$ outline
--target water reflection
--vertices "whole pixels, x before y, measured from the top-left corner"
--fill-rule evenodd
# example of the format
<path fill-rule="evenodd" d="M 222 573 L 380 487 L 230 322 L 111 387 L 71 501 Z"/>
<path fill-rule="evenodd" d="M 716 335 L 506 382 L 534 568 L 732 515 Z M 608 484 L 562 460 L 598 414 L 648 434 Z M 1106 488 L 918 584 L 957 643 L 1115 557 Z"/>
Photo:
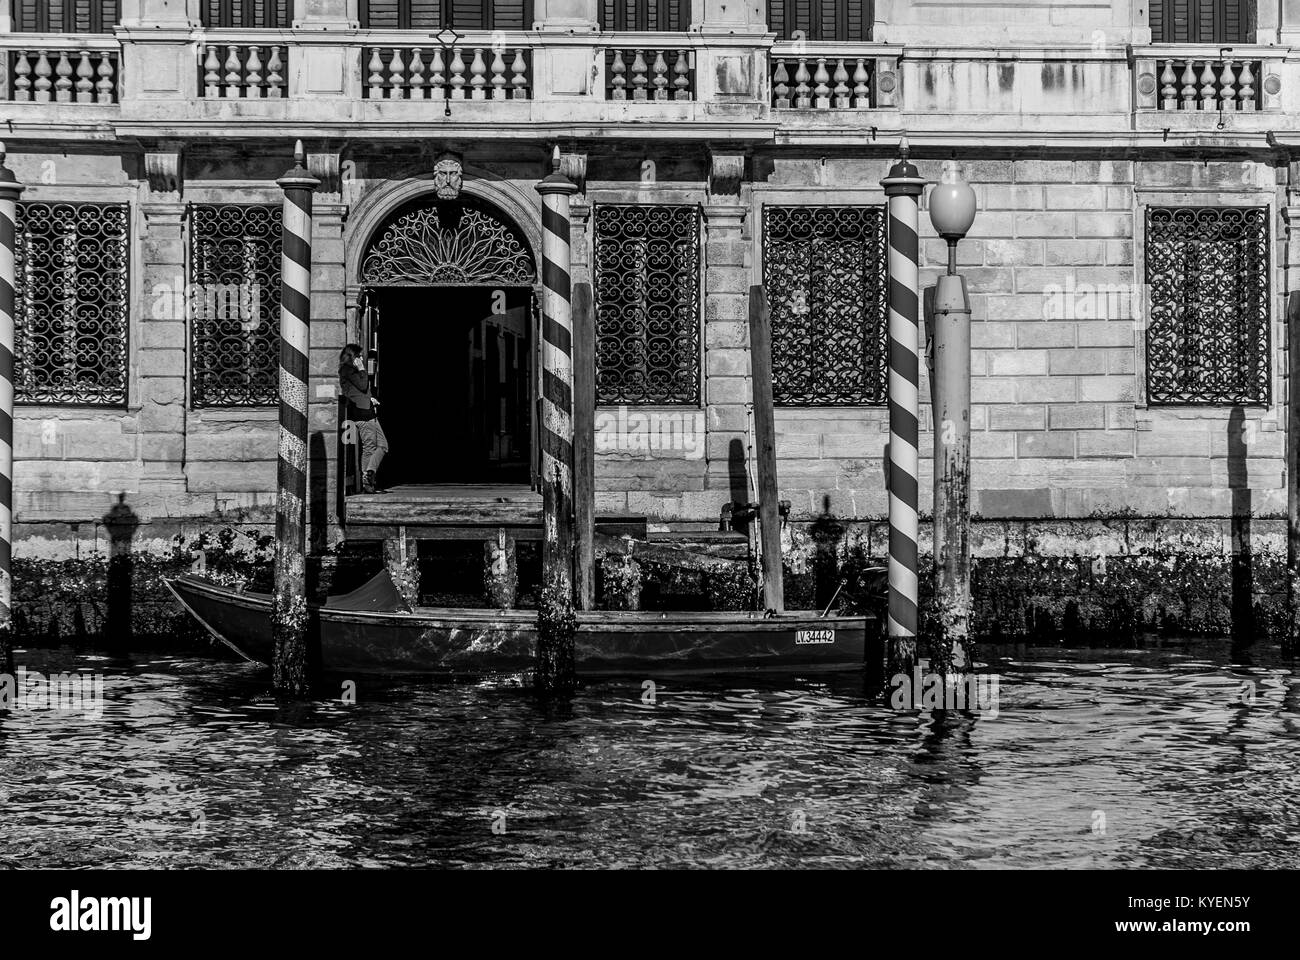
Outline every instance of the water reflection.
<path fill-rule="evenodd" d="M 1232 664 L 1222 647 L 1189 644 L 1148 651 L 1011 651 L 994 663 L 1001 676 L 999 715 L 893 711 L 852 675 L 719 682 L 660 680 L 649 703 L 639 678 L 586 685 L 565 715 L 542 709 L 517 687 L 357 679 L 357 703 L 323 700 L 288 709 L 269 696 L 266 674 L 250 666 L 142 653 L 128 662 L 65 651 L 19 650 L 18 665 L 48 673 L 81 669 L 105 673 L 103 717 L 25 709 L 0 716 L 0 866 L 336 867 L 421 865 L 508 866 L 1292 867 L 1300 865 L 1300 697 L 1294 674 L 1283 663 Z"/>

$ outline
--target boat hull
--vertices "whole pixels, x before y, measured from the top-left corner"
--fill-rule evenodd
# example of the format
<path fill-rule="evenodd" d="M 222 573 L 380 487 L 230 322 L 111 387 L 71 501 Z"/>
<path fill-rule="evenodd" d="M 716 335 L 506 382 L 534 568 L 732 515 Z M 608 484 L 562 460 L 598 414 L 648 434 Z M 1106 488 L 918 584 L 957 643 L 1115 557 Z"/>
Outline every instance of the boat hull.
<path fill-rule="evenodd" d="M 770 617 L 748 612 L 579 612 L 574 664 L 581 675 L 621 675 L 643 673 L 726 673 L 755 670 L 844 670 L 864 667 L 881 649 L 873 620 L 861 617 L 819 616 L 815 611 Z M 310 611 L 312 636 L 318 639 L 319 666 L 330 672 L 385 673 L 429 673 L 476 676 L 527 671 L 534 663 L 537 635 L 537 612 L 467 609 L 417 608 L 411 613 L 343 611 L 313 606 Z M 273 648 L 269 595 L 241 592 L 186 575 L 166 583 L 178 600 L 210 633 L 249 660 L 270 663 Z"/>

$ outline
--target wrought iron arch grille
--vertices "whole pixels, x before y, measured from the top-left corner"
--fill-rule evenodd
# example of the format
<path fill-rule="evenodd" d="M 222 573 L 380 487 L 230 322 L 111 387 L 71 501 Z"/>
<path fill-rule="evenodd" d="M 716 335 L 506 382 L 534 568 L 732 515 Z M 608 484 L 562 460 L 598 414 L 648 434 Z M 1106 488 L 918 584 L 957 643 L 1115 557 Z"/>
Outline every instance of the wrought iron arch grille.
<path fill-rule="evenodd" d="M 687 404 L 700 402 L 699 323 L 700 211 L 698 205 L 636 205 L 602 204 L 595 207 L 594 273 L 596 308 L 596 360 L 597 402 L 607 404 L 634 403 Z"/>
<path fill-rule="evenodd" d="M 16 298 L 15 399 L 35 403 L 91 405 L 125 405 L 127 393 L 129 297 L 129 208 L 123 204 L 19 202 L 15 252 Z"/>
<path fill-rule="evenodd" d="M 187 295 L 192 334 L 192 402 L 195 407 L 269 406 L 278 403 L 278 374 L 280 331 L 282 208 L 274 204 L 194 204 L 189 207 L 190 265 Z"/>
<path fill-rule="evenodd" d="M 1269 327 L 1268 222 L 1267 207 L 1148 207 L 1146 219 L 1145 262 L 1150 304 L 1146 341 L 1147 384 L 1148 402 L 1155 404 L 1265 404 L 1269 403 L 1270 335 Z"/>
<path fill-rule="evenodd" d="M 367 250 L 361 269 L 361 283 L 371 285 L 532 286 L 536 280 L 536 268 L 527 244 L 518 231 L 485 205 L 470 200 L 427 206 L 418 206 L 402 213 L 379 233 Z"/>
<path fill-rule="evenodd" d="M 787 405 L 875 405 L 885 403 L 887 356 L 887 257 L 884 206 L 773 206 L 764 206 L 763 248 L 764 276 L 771 318 L 774 402 Z"/>

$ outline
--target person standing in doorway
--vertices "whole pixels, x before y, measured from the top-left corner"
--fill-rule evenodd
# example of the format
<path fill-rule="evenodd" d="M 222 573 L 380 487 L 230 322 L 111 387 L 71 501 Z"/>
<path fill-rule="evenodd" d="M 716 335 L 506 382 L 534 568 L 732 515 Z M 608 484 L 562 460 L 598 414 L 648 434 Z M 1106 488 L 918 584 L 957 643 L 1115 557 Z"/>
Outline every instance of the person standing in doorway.
<path fill-rule="evenodd" d="M 369 377 L 365 369 L 362 347 L 356 344 L 348 344 L 341 350 L 339 369 L 340 390 L 346 402 L 346 417 L 355 423 L 361 448 L 362 490 L 366 493 L 377 493 L 376 473 L 389 447 L 383 430 L 377 417 L 379 401 L 372 396 Z"/>

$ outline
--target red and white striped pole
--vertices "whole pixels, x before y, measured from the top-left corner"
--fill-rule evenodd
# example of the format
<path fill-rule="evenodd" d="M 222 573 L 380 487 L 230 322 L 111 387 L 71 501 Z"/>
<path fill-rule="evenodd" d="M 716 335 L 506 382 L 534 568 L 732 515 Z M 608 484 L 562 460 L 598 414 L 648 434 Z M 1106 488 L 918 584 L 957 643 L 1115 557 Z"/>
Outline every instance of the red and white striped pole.
<path fill-rule="evenodd" d="M 277 181 L 284 193 L 282 239 L 281 347 L 280 352 L 278 476 L 276 516 L 276 544 L 272 625 L 274 639 L 273 680 L 277 691 L 288 696 L 305 696 L 307 689 L 306 516 L 312 212 L 312 194 L 319 183 L 306 169 L 302 141 L 295 144 L 294 166 Z"/>
<path fill-rule="evenodd" d="M 24 188 L 6 164 L 4 146 L 0 143 L 0 671 L 12 674 L 12 541 L 13 477 L 15 308 L 15 264 L 17 221 L 17 201 Z"/>
<path fill-rule="evenodd" d="M 573 337 L 571 309 L 570 200 L 579 188 L 559 171 L 559 148 L 555 148 L 552 173 L 535 187 L 542 198 L 542 276 L 541 485 L 543 497 L 543 596 L 539 612 L 539 637 L 536 682 L 541 693 L 564 693 L 573 687 L 574 514 Z"/>
<path fill-rule="evenodd" d="M 916 655 L 919 601 L 918 547 L 919 431 L 919 315 L 918 242 L 919 198 L 926 183 L 910 160 L 907 138 L 901 138 L 900 158 L 881 182 L 888 200 L 889 282 L 889 360 L 888 399 L 890 431 L 888 482 L 889 524 L 888 593 L 888 626 L 891 672 L 910 672 Z"/>

